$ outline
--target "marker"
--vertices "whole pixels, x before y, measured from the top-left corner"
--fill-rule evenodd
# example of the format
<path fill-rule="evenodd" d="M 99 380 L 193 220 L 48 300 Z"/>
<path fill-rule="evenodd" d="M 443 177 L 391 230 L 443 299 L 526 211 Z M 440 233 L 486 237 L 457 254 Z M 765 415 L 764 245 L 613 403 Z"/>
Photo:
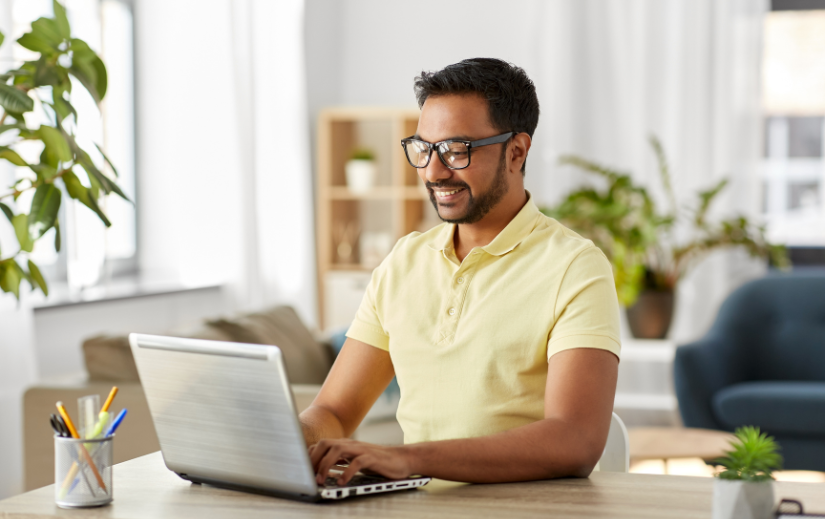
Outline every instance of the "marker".
<path fill-rule="evenodd" d="M 118 391 L 118 387 L 114 385 L 100 411 L 98 420 L 90 435 L 86 436 L 89 438 L 99 438 L 110 417 L 108 411 Z"/>
<path fill-rule="evenodd" d="M 78 449 L 91 469 L 100 487 L 106 492 L 108 491 L 104 482 L 97 468 L 86 449 L 85 445 L 80 444 Z M 72 421 L 61 402 L 57 402 L 56 406 L 68 429 L 73 438 L 80 439 Z"/>

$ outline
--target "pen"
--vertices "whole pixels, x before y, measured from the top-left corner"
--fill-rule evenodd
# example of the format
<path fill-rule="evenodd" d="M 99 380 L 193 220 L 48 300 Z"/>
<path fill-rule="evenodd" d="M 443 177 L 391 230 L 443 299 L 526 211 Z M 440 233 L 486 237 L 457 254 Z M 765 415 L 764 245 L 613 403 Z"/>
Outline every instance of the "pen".
<path fill-rule="evenodd" d="M 112 435 L 120 425 L 124 418 L 127 413 L 127 409 L 123 408 L 110 425 L 106 432 L 105 431 L 104 437 L 108 437 Z"/>
<path fill-rule="evenodd" d="M 97 468 L 86 449 L 85 445 L 81 444 L 79 446 L 79 451 L 92 470 L 95 477 L 100 487 L 106 492 L 108 492 L 105 484 Z M 79 436 L 69 416 L 62 403 L 63 402 L 57 402 L 56 406 L 68 429 L 73 438 L 79 439 Z M 66 485 L 64 481 L 64 488 Z"/>

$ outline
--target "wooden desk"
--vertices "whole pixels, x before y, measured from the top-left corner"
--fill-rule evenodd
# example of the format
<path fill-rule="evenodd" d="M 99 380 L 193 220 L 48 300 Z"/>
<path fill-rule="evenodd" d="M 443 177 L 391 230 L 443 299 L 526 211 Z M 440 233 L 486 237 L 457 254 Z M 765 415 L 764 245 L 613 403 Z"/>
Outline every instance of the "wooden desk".
<path fill-rule="evenodd" d="M 54 503 L 54 490 L 51 485 L 0 502 L 0 518 L 62 517 L 152 519 L 177 518 L 211 519 L 216 518 L 314 518 L 319 517 L 400 518 L 419 519 L 427 517 L 448 518 L 554 517 L 569 518 L 710 518 L 712 481 L 708 478 L 609 473 L 594 473 L 589 479 L 569 479 L 512 484 L 484 485 L 469 485 L 435 481 L 420 490 L 345 500 L 337 503 L 309 504 L 191 484 L 179 478 L 165 468 L 159 452 L 116 465 L 114 469 L 114 502 L 105 508 L 61 510 Z M 825 484 L 779 482 L 776 486 L 776 496 L 800 498 L 808 511 L 825 511 Z"/>

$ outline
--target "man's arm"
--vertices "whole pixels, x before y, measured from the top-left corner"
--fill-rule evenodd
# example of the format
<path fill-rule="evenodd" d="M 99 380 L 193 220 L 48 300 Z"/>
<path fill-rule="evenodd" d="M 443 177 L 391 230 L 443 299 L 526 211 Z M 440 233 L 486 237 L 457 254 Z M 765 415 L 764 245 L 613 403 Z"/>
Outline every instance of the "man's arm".
<path fill-rule="evenodd" d="M 386 447 L 346 440 L 321 440 L 309 450 L 320 483 L 326 477 L 330 468 L 342 458 L 351 463 L 338 482 L 343 485 L 359 470 L 375 472 L 391 478 L 403 478 L 417 473 L 448 480 L 483 483 L 532 480 L 568 476 L 587 477 L 601 457 L 609 429 L 618 372 L 618 358 L 605 350 L 581 348 L 559 352 L 550 358 L 545 395 L 545 420 L 491 436 Z"/>
<path fill-rule="evenodd" d="M 299 417 L 307 445 L 313 445 L 323 438 L 345 438 L 353 433 L 377 399 L 386 388 L 394 376 L 394 369 L 388 352 L 348 337 L 319 393 L 310 406 Z"/>

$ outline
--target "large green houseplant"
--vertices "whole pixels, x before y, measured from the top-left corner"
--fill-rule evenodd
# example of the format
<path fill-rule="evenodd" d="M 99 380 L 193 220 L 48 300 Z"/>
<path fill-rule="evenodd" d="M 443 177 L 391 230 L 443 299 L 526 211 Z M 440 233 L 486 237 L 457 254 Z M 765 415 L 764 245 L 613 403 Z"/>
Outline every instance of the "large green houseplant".
<path fill-rule="evenodd" d="M 742 247 L 753 256 L 768 258 L 781 267 L 788 263 L 784 247 L 772 245 L 765 239 L 764 228 L 754 225 L 743 215 L 711 223 L 707 216 L 712 203 L 728 183 L 724 179 L 706 191 L 699 192 L 695 204 L 683 206 L 677 201 L 664 151 L 658 139 L 651 135 L 650 142 L 658 162 L 658 169 L 669 207 L 662 212 L 646 188 L 635 183 L 630 174 L 572 155 L 561 156 L 560 164 L 573 166 L 602 177 L 605 182 L 604 188 L 584 187 L 569 194 L 556 206 L 542 209 L 544 213 L 557 219 L 591 240 L 603 250 L 613 265 L 616 286 L 620 302 L 627 307 L 631 329 L 636 337 L 661 338 L 667 333 L 673 308 L 673 295 L 678 282 L 688 271 L 711 251 L 724 247 Z M 676 228 L 690 231 L 687 239 L 677 239 Z"/>
<path fill-rule="evenodd" d="M 57 216 L 64 192 L 96 213 L 107 227 L 111 225 L 99 204 L 100 197 L 113 193 L 127 199 L 117 184 L 96 165 L 91 155 L 78 145 L 75 132 L 79 115 L 72 104 L 72 88 L 84 87 L 98 104 L 104 98 L 107 88 L 107 73 L 103 62 L 85 42 L 72 36 L 65 9 L 59 2 L 53 0 L 54 18 L 41 17 L 31 24 L 31 30 L 17 40 L 18 44 L 34 53 L 34 58 L 0 75 L 0 106 L 3 110 L 0 120 L 0 157 L 26 171 L 5 191 L 0 191 L 0 208 L 13 228 L 17 241 L 16 247 L 3 243 L 0 248 L 0 289 L 19 298 L 21 281 L 26 280 L 33 290 L 39 288 L 48 296 L 48 286 L 36 264 L 28 257 L 37 241 L 51 228 L 55 228 L 55 249 L 61 248 L 61 235 Z M 26 141 L 42 143 L 42 151 L 38 158 L 24 157 L 20 145 Z M 33 190 L 30 207 L 23 207 L 21 195 Z M 100 155 L 116 175 L 116 170 L 99 146 L 95 145 Z M 5 37 L 0 32 L 0 46 Z"/>

